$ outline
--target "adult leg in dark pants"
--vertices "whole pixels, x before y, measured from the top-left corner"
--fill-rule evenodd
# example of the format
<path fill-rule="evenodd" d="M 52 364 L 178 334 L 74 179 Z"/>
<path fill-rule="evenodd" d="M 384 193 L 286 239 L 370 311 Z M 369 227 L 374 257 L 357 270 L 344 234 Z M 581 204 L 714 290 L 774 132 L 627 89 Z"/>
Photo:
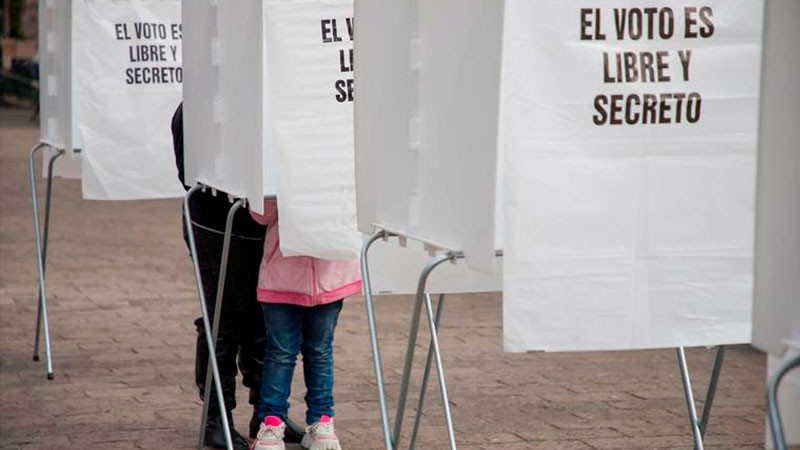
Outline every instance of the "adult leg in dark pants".
<path fill-rule="evenodd" d="M 263 319 L 256 297 L 258 273 L 263 251 L 263 240 L 232 235 L 216 349 L 223 394 L 235 448 L 247 448 L 247 441 L 233 429 L 231 412 L 236 406 L 236 385 L 237 365 L 243 376 L 243 384 L 250 389 L 250 397 L 252 405 L 259 398 L 265 342 L 265 331 Z M 223 233 L 195 225 L 195 237 L 203 288 L 207 301 L 209 318 L 213 323 L 223 242 Z M 210 447 L 225 448 L 224 434 L 217 399 L 212 390 L 209 406 L 209 416 L 205 443 Z M 202 319 L 198 318 L 195 322 L 197 333 L 196 381 L 201 399 L 204 393 L 208 360 L 208 352 Z"/>

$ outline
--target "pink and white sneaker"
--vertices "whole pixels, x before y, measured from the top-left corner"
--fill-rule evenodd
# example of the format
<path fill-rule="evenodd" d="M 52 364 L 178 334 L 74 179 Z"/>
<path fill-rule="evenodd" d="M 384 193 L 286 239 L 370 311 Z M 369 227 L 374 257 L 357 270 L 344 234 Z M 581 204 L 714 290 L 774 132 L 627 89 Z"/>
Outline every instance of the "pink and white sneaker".
<path fill-rule="evenodd" d="M 272 416 L 268 416 L 261 425 L 256 437 L 249 448 L 252 450 L 285 450 L 284 437 L 284 433 L 286 426 L 284 422 L 278 417 Z"/>
<path fill-rule="evenodd" d="M 309 450 L 342 450 L 338 438 L 335 433 L 335 429 L 333 419 L 327 415 L 321 417 L 320 421 L 306 428 L 306 432 L 301 443 L 302 447 Z"/>

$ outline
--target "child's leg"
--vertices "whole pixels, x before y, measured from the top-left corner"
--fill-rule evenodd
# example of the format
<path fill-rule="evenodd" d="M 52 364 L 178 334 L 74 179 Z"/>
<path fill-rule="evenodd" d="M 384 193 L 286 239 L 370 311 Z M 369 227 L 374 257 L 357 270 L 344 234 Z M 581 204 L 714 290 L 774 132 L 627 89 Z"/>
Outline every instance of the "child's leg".
<path fill-rule="evenodd" d="M 291 390 L 291 385 L 297 356 L 301 348 L 304 308 L 299 306 L 284 304 L 263 304 L 262 306 L 267 333 L 267 341 L 264 356 L 264 363 L 260 399 L 258 406 L 258 416 L 261 421 L 267 416 L 276 416 L 286 420 L 289 406 L 288 400 Z"/>
<path fill-rule="evenodd" d="M 303 324 L 303 342 L 302 347 L 304 370 L 304 375 L 307 392 L 305 399 L 308 408 L 306 418 L 308 425 L 318 422 L 323 415 L 334 416 L 334 400 L 333 396 L 334 378 L 333 344 L 334 332 L 343 303 L 344 301 L 340 300 L 332 303 L 306 309 Z"/>

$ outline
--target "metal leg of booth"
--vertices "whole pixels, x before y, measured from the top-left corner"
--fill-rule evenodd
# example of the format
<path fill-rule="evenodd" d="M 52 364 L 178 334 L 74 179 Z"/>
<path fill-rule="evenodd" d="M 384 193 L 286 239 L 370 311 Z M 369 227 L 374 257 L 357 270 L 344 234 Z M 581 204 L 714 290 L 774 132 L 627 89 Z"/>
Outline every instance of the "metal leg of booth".
<path fill-rule="evenodd" d="M 724 358 L 726 346 L 720 345 L 717 349 L 715 356 L 711 375 L 706 395 L 702 417 L 700 423 L 700 428 L 703 438 L 707 430 L 711 411 L 715 397 L 716 390 Z"/>
<path fill-rule="evenodd" d="M 800 353 L 782 363 L 777 372 L 773 374 L 768 383 L 767 390 L 768 413 L 770 429 L 773 439 L 775 450 L 787 450 L 787 443 L 783 429 L 782 420 L 777 402 L 777 392 L 782 379 L 789 372 L 800 367 Z"/>
<path fill-rule="evenodd" d="M 395 418 L 395 426 L 393 440 L 395 448 L 399 446 L 402 430 L 403 420 L 410 380 L 419 327 L 422 305 L 426 295 L 426 283 L 431 272 L 441 264 L 455 258 L 455 254 L 449 253 L 443 256 L 432 258 L 427 264 L 420 274 L 414 307 L 412 314 L 409 336 L 403 373 L 398 398 L 397 412 Z M 434 350 L 443 398 L 447 399 L 446 386 L 443 382 L 444 378 L 438 346 L 438 334 L 434 326 L 431 331 L 432 341 L 436 343 Z M 454 433 L 452 429 L 452 421 L 450 416 L 449 403 L 446 403 L 445 412 L 448 431 L 451 441 L 451 447 L 455 449 L 454 438 Z M 433 320 L 433 315 L 431 311 L 429 319 Z"/>
<path fill-rule="evenodd" d="M 695 444 L 695 450 L 704 450 L 704 437 L 707 430 L 711 409 L 714 399 L 724 357 L 725 350 L 725 346 L 719 346 L 716 353 L 713 367 L 708 389 L 706 395 L 702 420 L 699 420 L 689 375 L 688 365 L 686 359 L 684 347 L 677 347 L 677 354 L 687 408 L 689 413 L 693 436 Z"/>
<path fill-rule="evenodd" d="M 704 450 L 703 437 L 699 425 L 696 408 L 689 376 L 688 367 L 686 361 L 685 352 L 683 347 L 678 347 L 677 352 L 683 385 L 685 397 L 690 417 L 690 423 L 692 427 L 692 431 L 694 438 L 696 450 Z"/>
<path fill-rule="evenodd" d="M 194 270 L 203 325 L 205 333 L 209 356 L 209 364 L 211 367 L 222 423 L 226 444 L 227 450 L 233 450 L 232 442 L 229 424 L 227 418 L 226 411 L 215 350 L 215 335 L 212 331 L 208 317 L 208 313 L 199 266 L 198 256 L 195 242 L 190 207 L 189 205 L 192 195 L 202 187 L 198 183 L 188 191 L 184 199 L 184 220 L 186 226 L 190 251 L 193 262 Z M 202 439 L 200 443 L 202 449 Z M 221 303 L 218 301 L 217 306 Z"/>
<path fill-rule="evenodd" d="M 430 342 L 426 362 L 421 385 L 417 409 L 409 446 L 410 449 L 416 449 L 417 440 L 420 427 L 426 394 L 434 352 L 433 342 Z M 439 326 L 441 322 L 445 295 L 440 293 L 436 311 L 435 325 L 438 333 Z M 425 295 L 429 297 L 430 294 Z"/>
<path fill-rule="evenodd" d="M 35 156 L 39 149 L 45 148 L 48 144 L 40 143 L 33 147 L 29 156 L 29 172 L 34 223 L 34 227 L 36 243 L 38 276 L 39 290 L 37 320 L 37 335 L 35 347 L 38 347 L 39 335 L 40 326 L 44 328 L 44 336 L 46 356 L 46 368 L 47 378 L 52 380 L 54 376 L 50 340 L 45 279 L 43 244 L 39 220 L 39 215 L 38 192 L 36 180 L 35 165 Z"/>
<path fill-rule="evenodd" d="M 373 300 L 370 281 L 368 259 L 368 252 L 373 243 L 382 238 L 388 238 L 389 234 L 384 231 L 379 231 L 374 234 L 363 244 L 361 252 L 361 264 L 363 291 L 366 307 L 366 312 L 372 353 L 373 357 L 375 377 L 377 385 L 384 443 L 385 450 L 394 450 L 389 422 L 382 362 L 378 338 Z"/>
<path fill-rule="evenodd" d="M 50 218 L 52 191 L 53 171 L 56 160 L 61 156 L 65 154 L 65 150 L 58 150 L 56 153 L 51 155 L 48 162 L 48 174 L 46 188 L 46 197 L 44 221 L 44 227 L 42 239 L 41 255 L 43 269 L 43 273 L 46 277 L 46 262 L 48 246 L 48 242 Z M 43 304 L 42 300 L 43 294 L 40 288 L 38 295 L 38 302 L 33 360 L 39 362 L 39 352 Z"/>
<path fill-rule="evenodd" d="M 420 275 L 412 316 L 410 332 L 395 421 L 394 435 L 391 430 L 385 391 L 383 368 L 377 331 L 375 310 L 369 275 L 368 253 L 370 248 L 377 240 L 392 236 L 389 232 L 382 230 L 374 234 L 364 243 L 361 253 L 361 266 L 367 317 L 378 393 L 385 449 L 390 450 L 398 448 L 402 429 L 403 418 L 410 380 L 411 370 L 418 332 L 423 300 L 427 299 L 426 305 L 431 326 L 431 345 L 427 362 L 425 380 L 429 378 L 431 361 L 435 358 L 443 400 L 448 432 L 451 448 L 455 448 L 454 435 L 441 356 L 439 349 L 437 328 L 443 304 L 441 296 L 435 319 L 431 307 L 427 308 L 430 303 L 430 297 L 425 291 L 428 276 L 438 266 L 444 262 L 458 257 L 452 253 L 430 260 Z M 423 383 L 422 391 L 423 398 L 427 383 Z M 422 401 L 416 414 L 421 414 Z M 412 445 L 415 445 L 416 435 L 415 431 Z"/>
<path fill-rule="evenodd" d="M 438 337 L 438 328 L 435 320 L 430 295 L 425 294 L 425 303 L 431 338 L 431 347 L 432 345 L 436 365 L 441 397 L 443 405 L 443 409 L 445 414 L 446 426 L 451 450 L 456 450 L 455 436 L 453 422 L 450 407 L 443 362 L 440 349 Z"/>
<path fill-rule="evenodd" d="M 230 241 L 232 233 L 233 221 L 235 214 L 245 203 L 245 199 L 239 199 L 230 207 L 226 220 L 226 225 L 224 234 L 218 281 L 214 316 L 212 330 L 212 337 L 214 344 L 216 348 L 226 277 L 227 267 L 229 259 Z M 203 449 L 207 423 L 212 381 L 212 369 L 210 357 L 207 368 L 204 389 L 202 414 L 198 448 Z"/>

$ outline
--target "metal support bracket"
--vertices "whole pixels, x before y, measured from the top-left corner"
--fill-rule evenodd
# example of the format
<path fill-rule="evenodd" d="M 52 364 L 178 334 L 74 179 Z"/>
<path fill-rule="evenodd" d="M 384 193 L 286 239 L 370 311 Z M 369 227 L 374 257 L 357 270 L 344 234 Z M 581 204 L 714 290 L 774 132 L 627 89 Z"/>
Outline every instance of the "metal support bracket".
<path fill-rule="evenodd" d="M 767 390 L 768 413 L 770 429 L 775 446 L 775 450 L 787 450 L 787 445 L 786 438 L 784 433 L 781 415 L 778 407 L 777 392 L 781 381 L 787 373 L 800 367 L 800 354 L 799 354 L 783 362 L 779 369 L 773 375 L 768 383 Z"/>
<path fill-rule="evenodd" d="M 709 419 L 715 396 L 717 386 L 725 354 L 725 346 L 719 346 L 716 352 L 711 375 L 705 399 L 702 419 L 698 419 L 698 416 L 690 379 L 688 365 L 686 359 L 684 347 L 677 347 L 677 354 L 687 408 L 689 413 L 693 436 L 695 444 L 695 450 L 704 450 L 704 439 L 708 426 Z"/>
<path fill-rule="evenodd" d="M 229 258 L 230 242 L 235 214 L 245 203 L 245 199 L 239 199 L 233 203 L 228 212 L 225 227 L 216 295 L 212 331 L 212 338 L 214 345 L 214 350 L 216 347 L 221 315 L 227 268 Z M 199 435 L 198 450 L 204 449 L 204 442 L 209 410 L 211 387 L 213 375 L 211 359 L 210 357 L 206 371 L 206 378 L 204 388 L 203 402 L 201 424 Z M 222 415 L 227 415 L 224 411 Z"/>
<path fill-rule="evenodd" d="M 436 363 L 437 372 L 442 399 L 450 448 L 456 450 L 455 436 L 438 336 L 438 324 L 441 318 L 443 303 L 443 296 L 441 297 L 435 315 L 430 296 L 426 291 L 427 280 L 432 271 L 444 262 L 457 258 L 458 254 L 453 252 L 431 259 L 420 274 L 411 320 L 411 325 L 394 426 L 394 433 L 390 429 L 388 411 L 385 392 L 385 385 L 376 324 L 374 303 L 370 283 L 368 259 L 368 250 L 375 241 L 390 236 L 389 232 L 381 229 L 363 244 L 361 255 L 361 267 L 367 316 L 378 392 L 385 448 L 391 450 L 399 447 L 400 439 L 416 344 L 422 307 L 424 302 L 431 334 L 431 339 L 423 382 L 412 439 L 411 448 L 415 448 L 426 388 L 432 361 Z"/>
<path fill-rule="evenodd" d="M 203 286 L 199 265 L 197 249 L 195 244 L 193 224 L 191 219 L 190 200 L 193 194 L 201 188 L 201 184 L 196 184 L 187 193 L 184 199 L 184 216 L 191 256 L 192 257 L 203 324 L 209 355 L 209 363 L 211 367 L 221 418 L 227 449 L 233 450 L 230 428 L 227 416 L 215 349 L 215 341 L 216 333 L 212 333 Z M 219 313 L 215 317 L 215 324 L 218 325 Z M 200 445 L 202 450 L 203 436 L 201 436 Z M 227 263 L 227 257 L 225 253 L 223 262 Z M 228 238 L 225 243 L 228 243 L 230 235 L 226 234 Z M 207 411 L 207 405 L 204 405 L 204 411 Z M 221 304 L 218 298 L 217 307 Z M 229 212 L 229 220 L 231 215 Z M 226 233 L 228 228 L 226 225 Z"/>

